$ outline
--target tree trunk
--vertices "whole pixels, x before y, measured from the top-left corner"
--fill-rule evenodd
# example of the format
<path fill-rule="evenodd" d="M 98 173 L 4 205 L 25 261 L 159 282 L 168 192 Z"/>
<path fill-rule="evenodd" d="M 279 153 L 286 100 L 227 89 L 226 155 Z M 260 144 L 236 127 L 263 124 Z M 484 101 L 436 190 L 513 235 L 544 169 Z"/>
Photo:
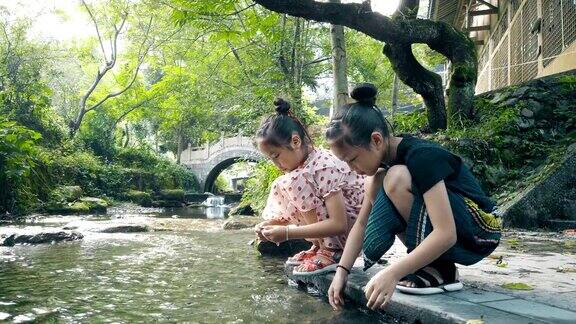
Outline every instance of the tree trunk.
<path fill-rule="evenodd" d="M 129 127 L 127 122 L 125 125 L 125 130 L 126 138 L 123 147 L 126 148 L 128 147 L 130 139 L 130 132 Z"/>
<path fill-rule="evenodd" d="M 393 57 L 390 62 L 402 81 L 422 95 L 428 110 L 429 124 L 432 129 L 446 128 L 446 108 L 441 78 L 434 73 L 422 67 L 412 55 L 410 45 L 416 43 L 424 43 L 450 60 L 453 67 L 448 96 L 449 124 L 458 126 L 460 120 L 474 117 L 473 101 L 477 74 L 477 61 L 474 43 L 463 33 L 446 23 L 424 19 L 414 19 L 418 0 L 404 0 L 394 17 L 387 17 L 371 11 L 369 2 L 360 3 L 329 3 L 310 0 L 254 0 L 259 4 L 273 11 L 307 19 L 350 27 L 387 44 L 383 52 L 389 57 Z M 409 63 L 418 63 L 415 67 L 406 64 Z M 417 79 L 421 77 L 425 79 L 421 82 Z"/>
<path fill-rule="evenodd" d="M 399 83 L 399 79 L 397 74 L 395 72 L 392 90 L 391 104 L 392 106 L 392 115 L 393 117 L 396 113 L 398 108 L 398 101 Z"/>
<path fill-rule="evenodd" d="M 347 103 L 348 95 L 347 67 L 345 37 L 343 25 L 331 25 L 331 32 L 332 54 L 334 86 L 333 93 L 333 100 L 332 107 L 330 111 L 330 116 L 331 120 L 335 116 L 339 116 L 341 108 Z M 340 0 L 329 0 L 333 3 L 340 3 Z"/>
<path fill-rule="evenodd" d="M 295 27 L 293 39 L 293 43 L 291 57 L 291 65 L 290 69 L 291 73 L 289 86 L 289 90 L 291 98 L 291 102 L 294 110 L 298 113 L 301 113 L 302 103 L 302 85 L 299 81 L 301 77 L 301 70 L 302 66 L 301 61 L 301 56 L 302 50 L 300 47 L 300 43 L 302 32 L 302 28 L 301 24 L 303 23 L 302 19 L 298 18 L 295 23 Z"/>
<path fill-rule="evenodd" d="M 85 108 L 81 107 L 75 119 L 69 123 L 69 129 L 70 127 L 69 134 L 70 138 L 72 138 L 75 136 L 79 129 L 85 114 Z"/>
<path fill-rule="evenodd" d="M 177 157 L 176 155 L 177 160 L 177 164 L 180 164 L 181 160 L 181 157 L 183 149 L 183 143 L 182 126 L 179 127 L 177 138 Z"/>
<path fill-rule="evenodd" d="M 155 151 L 158 155 L 159 153 L 159 147 L 158 132 L 158 127 L 155 127 L 154 132 L 154 143 Z"/>
<path fill-rule="evenodd" d="M 385 44 L 383 52 L 389 58 L 395 72 L 402 81 L 423 97 L 427 110 L 428 122 L 431 130 L 435 131 L 441 129 L 445 129 L 447 124 L 442 81 L 441 77 L 437 74 L 430 71 L 425 68 L 417 61 L 412 52 L 411 45 Z"/>

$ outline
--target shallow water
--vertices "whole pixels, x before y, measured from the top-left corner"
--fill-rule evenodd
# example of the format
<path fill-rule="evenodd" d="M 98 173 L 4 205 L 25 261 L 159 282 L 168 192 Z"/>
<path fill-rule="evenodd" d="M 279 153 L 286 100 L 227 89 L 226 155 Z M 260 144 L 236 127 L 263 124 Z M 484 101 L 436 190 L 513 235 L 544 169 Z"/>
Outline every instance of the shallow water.
<path fill-rule="evenodd" d="M 56 322 L 150 322 L 154 321 L 218 323 L 225 322 L 343 322 L 349 323 L 384 322 L 380 315 L 360 310 L 352 306 L 341 312 L 334 312 L 324 299 L 302 291 L 288 284 L 283 273 L 282 259 L 260 257 L 247 242 L 253 237 L 250 231 L 193 230 L 129 234 L 89 234 L 79 241 L 37 246 L 18 246 L 11 248 L 0 248 L 0 319 L 10 316 L 9 321 L 18 322 L 33 320 Z M 200 222 L 216 222 L 217 220 L 205 219 Z M 209 225 L 197 228 L 215 228 Z"/>

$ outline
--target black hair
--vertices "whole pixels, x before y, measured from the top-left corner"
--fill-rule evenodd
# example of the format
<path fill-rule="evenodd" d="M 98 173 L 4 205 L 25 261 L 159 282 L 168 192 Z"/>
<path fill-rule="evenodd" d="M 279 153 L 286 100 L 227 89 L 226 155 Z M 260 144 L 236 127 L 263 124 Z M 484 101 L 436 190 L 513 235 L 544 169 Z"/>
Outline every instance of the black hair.
<path fill-rule="evenodd" d="M 367 83 L 363 83 L 354 87 L 351 93 L 351 97 L 357 101 L 351 104 L 347 104 L 342 107 L 339 114 L 335 116 L 330 123 L 326 132 L 326 138 L 333 143 L 345 144 L 358 147 L 369 147 L 371 140 L 371 134 L 375 131 L 380 132 L 385 139 L 391 136 L 391 129 L 387 121 L 379 108 L 375 105 L 377 93 L 377 89 L 373 84 Z"/>
<path fill-rule="evenodd" d="M 313 144 L 311 138 L 302 122 L 295 116 L 291 112 L 289 102 L 281 98 L 276 98 L 274 102 L 276 113 L 266 118 L 261 124 L 256 134 L 257 138 L 264 140 L 269 145 L 281 147 L 281 146 L 290 147 L 290 143 L 293 133 L 296 132 L 300 137 L 305 146 Z"/>

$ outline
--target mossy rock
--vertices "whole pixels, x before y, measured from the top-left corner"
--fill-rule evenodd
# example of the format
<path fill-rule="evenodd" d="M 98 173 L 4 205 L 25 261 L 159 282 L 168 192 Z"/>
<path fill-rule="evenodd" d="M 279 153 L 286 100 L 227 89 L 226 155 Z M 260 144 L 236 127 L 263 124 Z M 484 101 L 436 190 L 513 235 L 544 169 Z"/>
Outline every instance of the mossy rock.
<path fill-rule="evenodd" d="M 228 214 L 230 216 L 242 215 L 246 215 L 251 216 L 256 214 L 250 205 L 238 205 L 230 210 Z"/>
<path fill-rule="evenodd" d="M 185 194 L 184 190 L 180 189 L 164 189 L 166 190 L 161 190 L 158 194 L 158 196 L 159 200 L 172 201 L 184 202 L 184 198 Z"/>
<path fill-rule="evenodd" d="M 228 219 L 222 226 L 224 230 L 234 230 L 248 228 L 252 228 L 257 224 L 263 221 L 264 220 L 259 217 L 251 216 L 236 216 Z"/>
<path fill-rule="evenodd" d="M 130 201 L 138 204 L 144 207 L 151 207 L 152 205 L 152 198 L 151 194 L 146 192 L 135 190 L 131 190 L 125 193 L 125 198 Z"/>
<path fill-rule="evenodd" d="M 53 203 L 47 206 L 46 205 L 46 210 L 50 213 L 66 215 L 74 214 L 89 213 L 90 209 L 89 205 L 84 202 L 78 201 L 73 203 L 59 204 Z"/>
<path fill-rule="evenodd" d="M 90 207 L 87 203 L 83 202 L 75 202 L 70 205 L 68 210 L 73 214 L 76 213 L 86 213 L 90 211 Z"/>
<path fill-rule="evenodd" d="M 87 205 L 90 213 L 106 213 L 108 205 L 108 203 L 104 200 L 99 198 L 91 197 L 84 197 L 80 198 L 79 203 L 83 203 Z"/>
<path fill-rule="evenodd" d="M 52 201 L 59 202 L 73 202 L 77 200 L 81 197 L 83 192 L 81 186 L 60 186 L 53 190 L 50 196 Z"/>

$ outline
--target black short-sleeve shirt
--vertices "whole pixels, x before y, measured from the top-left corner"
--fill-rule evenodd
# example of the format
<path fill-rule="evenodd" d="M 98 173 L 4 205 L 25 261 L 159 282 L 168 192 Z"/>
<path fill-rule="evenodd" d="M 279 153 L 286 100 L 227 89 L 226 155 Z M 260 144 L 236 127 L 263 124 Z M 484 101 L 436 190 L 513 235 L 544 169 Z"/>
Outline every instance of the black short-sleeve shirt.
<path fill-rule="evenodd" d="M 492 211 L 494 204 L 481 188 L 478 182 L 464 163 L 460 157 L 448 151 L 436 143 L 429 141 L 420 139 L 407 135 L 403 135 L 402 140 L 398 146 L 396 164 L 401 164 L 406 165 L 411 175 L 413 183 L 420 194 L 423 194 L 439 182 L 443 180 L 448 190 L 458 193 L 476 202 L 480 208 L 488 212 Z"/>

